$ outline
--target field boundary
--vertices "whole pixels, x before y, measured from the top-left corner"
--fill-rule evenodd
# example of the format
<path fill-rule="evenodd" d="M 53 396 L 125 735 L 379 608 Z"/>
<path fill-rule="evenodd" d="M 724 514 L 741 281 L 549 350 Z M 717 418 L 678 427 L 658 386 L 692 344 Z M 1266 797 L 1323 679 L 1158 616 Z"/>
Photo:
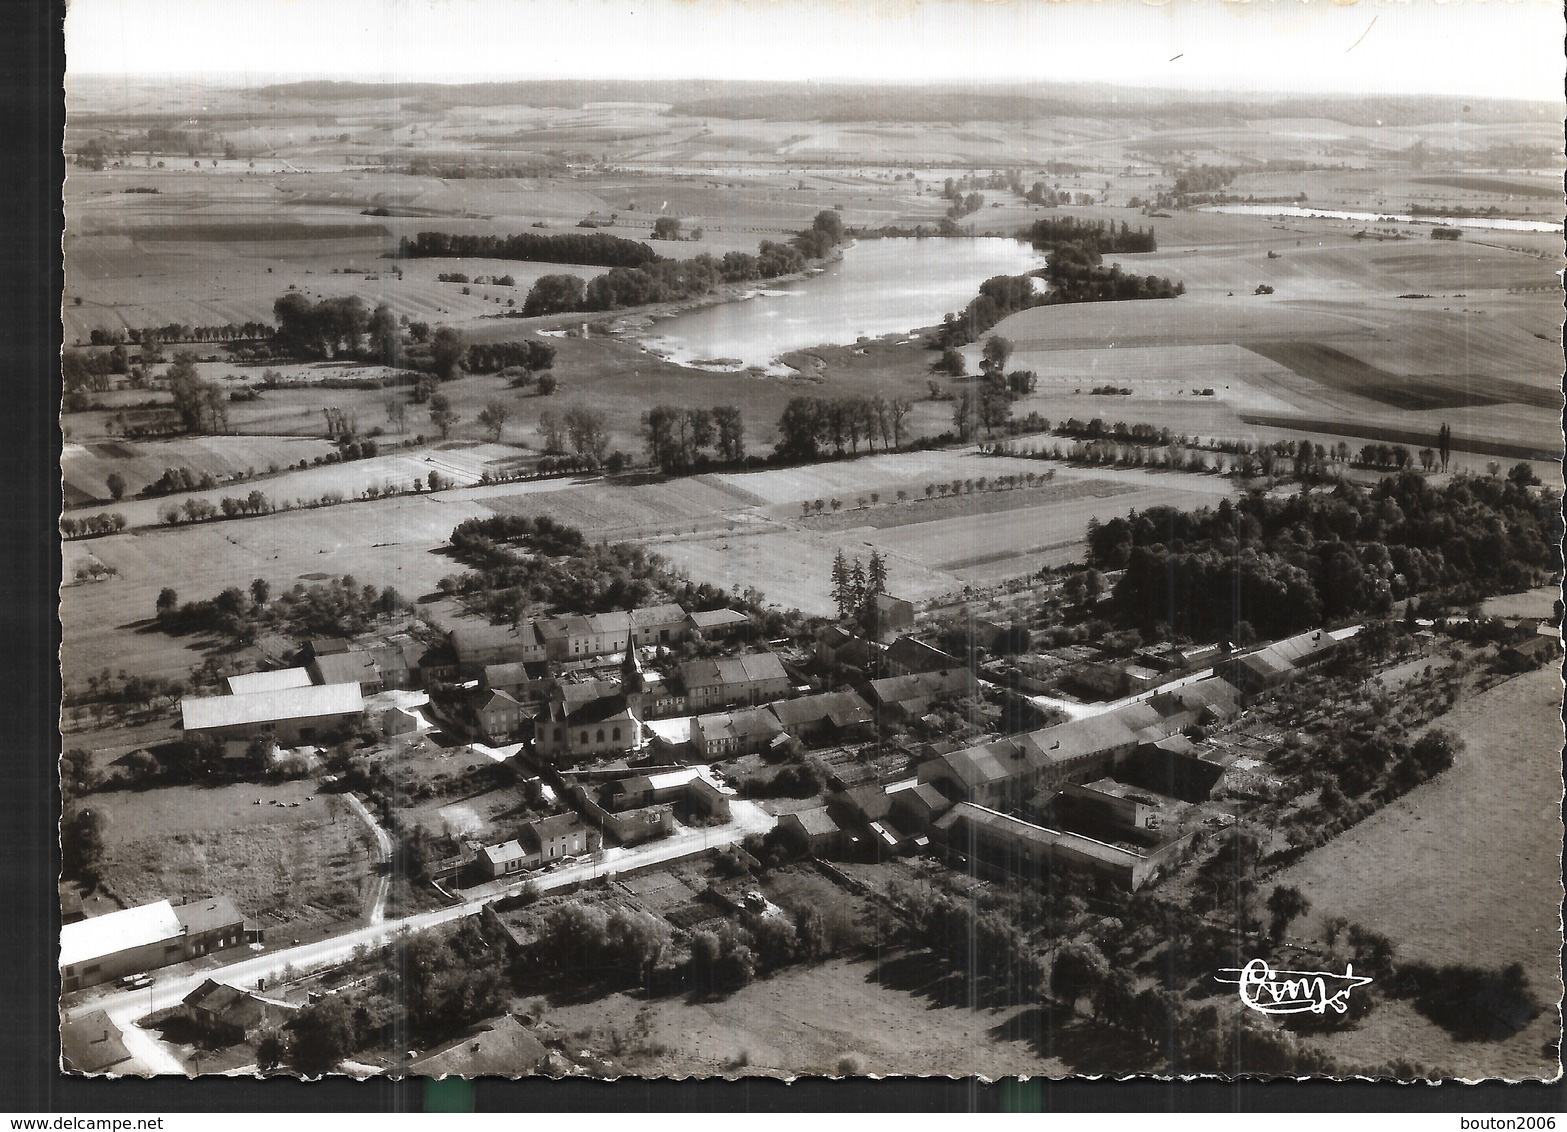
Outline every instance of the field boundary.
<path fill-rule="evenodd" d="M 1243 413 L 1239 415 L 1243 423 L 1310 432 L 1320 432 L 1378 441 L 1426 446 L 1430 446 L 1435 438 L 1431 429 L 1419 430 L 1359 423 L 1340 420 L 1331 421 L 1314 418 L 1255 413 Z M 1496 440 L 1458 436 L 1453 443 L 1456 450 L 1485 455 L 1495 455 L 1524 460 L 1561 461 L 1562 451 L 1549 452 L 1535 447 Z"/>

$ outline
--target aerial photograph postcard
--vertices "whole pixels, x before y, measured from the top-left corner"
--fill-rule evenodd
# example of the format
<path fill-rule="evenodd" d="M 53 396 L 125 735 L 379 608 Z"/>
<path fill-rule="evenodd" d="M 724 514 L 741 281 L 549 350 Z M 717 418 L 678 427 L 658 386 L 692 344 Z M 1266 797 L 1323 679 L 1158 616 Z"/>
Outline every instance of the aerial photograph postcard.
<path fill-rule="evenodd" d="M 58 978 L 60 1070 L 88 1076 L 707 1078 L 1292 1078 L 1551 1081 L 1562 1076 L 1563 9 L 1556 3 L 851 0 L 71 0 L 65 19 L 59 901 Z"/>

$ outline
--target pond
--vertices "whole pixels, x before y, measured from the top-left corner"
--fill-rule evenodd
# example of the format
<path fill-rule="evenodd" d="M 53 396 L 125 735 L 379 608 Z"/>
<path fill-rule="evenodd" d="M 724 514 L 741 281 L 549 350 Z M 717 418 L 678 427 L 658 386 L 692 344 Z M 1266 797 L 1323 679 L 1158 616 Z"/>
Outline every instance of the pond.
<path fill-rule="evenodd" d="M 774 374 L 791 372 L 777 361 L 782 354 L 816 345 L 850 345 L 859 339 L 909 331 L 939 323 L 947 312 L 958 312 L 977 295 L 980 282 L 997 274 L 1021 274 L 1044 266 L 1047 258 L 1024 241 L 1000 238 L 893 238 L 858 242 L 846 248 L 841 258 L 813 276 L 759 289 L 745 299 L 702 308 L 661 320 L 640 337 L 644 347 L 682 365 L 728 371 L 757 367 Z"/>
<path fill-rule="evenodd" d="M 1429 224 L 1471 229 L 1485 229 L 1534 232 L 1561 232 L 1563 227 L 1562 223 L 1480 216 L 1476 217 L 1414 216 L 1406 214 L 1350 211 L 1293 206 L 1258 204 L 1239 204 L 1210 206 L 1201 210 L 1229 214 L 1286 217 L 1342 219 L 1369 223 L 1390 222 Z"/>

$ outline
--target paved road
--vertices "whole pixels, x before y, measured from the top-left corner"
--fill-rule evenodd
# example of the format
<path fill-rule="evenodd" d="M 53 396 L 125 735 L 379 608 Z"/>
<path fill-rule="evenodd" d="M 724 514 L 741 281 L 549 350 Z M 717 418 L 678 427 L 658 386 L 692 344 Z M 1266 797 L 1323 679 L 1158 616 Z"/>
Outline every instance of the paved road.
<path fill-rule="evenodd" d="M 384 910 L 389 891 L 390 877 L 388 871 L 392 857 L 393 845 L 390 837 L 356 795 L 349 793 L 345 797 L 349 805 L 368 826 L 375 838 L 377 845 L 377 862 L 379 867 L 375 875 L 376 887 L 365 918 L 367 924 L 375 925 L 384 921 Z"/>
<path fill-rule="evenodd" d="M 461 904 L 361 927 L 305 945 L 252 955 L 220 967 L 180 973 L 163 972 L 152 988 L 96 994 L 91 989 L 62 1008 L 69 1017 L 94 1009 L 103 1009 L 126 1035 L 125 1043 L 133 1058 L 122 1071 L 130 1075 L 185 1074 L 185 1070 L 161 1043 L 133 1025 L 135 1019 L 175 1005 L 207 978 L 249 990 L 264 978 L 269 989 L 289 969 L 294 975 L 348 961 L 359 946 L 376 947 L 385 944 L 402 931 L 422 931 L 478 914 L 486 905 L 532 880 L 542 892 L 603 876 L 701 854 L 707 850 L 737 843 L 751 834 L 770 831 L 776 819 L 754 803 L 731 800 L 731 821 L 721 826 L 692 830 L 634 848 L 608 850 L 601 859 L 564 867 L 533 877 L 495 883 L 467 891 Z"/>

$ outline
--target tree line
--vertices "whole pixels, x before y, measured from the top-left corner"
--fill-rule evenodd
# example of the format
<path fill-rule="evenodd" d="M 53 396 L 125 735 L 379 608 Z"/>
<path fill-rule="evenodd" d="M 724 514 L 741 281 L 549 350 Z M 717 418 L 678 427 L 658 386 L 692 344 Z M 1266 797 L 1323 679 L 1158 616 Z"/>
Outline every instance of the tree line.
<path fill-rule="evenodd" d="M 525 317 L 574 312 L 601 312 L 654 303 L 678 301 L 710 293 L 721 283 L 745 282 L 797 273 L 812 259 L 822 258 L 845 237 L 842 219 L 835 211 L 825 210 L 818 214 L 811 226 L 795 236 L 788 244 L 762 240 L 755 256 L 732 251 L 719 258 L 704 253 L 687 260 L 664 259 L 647 249 L 650 258 L 635 264 L 613 265 L 611 270 L 587 283 L 573 274 L 554 274 L 541 277 L 531 288 L 522 310 Z"/>

